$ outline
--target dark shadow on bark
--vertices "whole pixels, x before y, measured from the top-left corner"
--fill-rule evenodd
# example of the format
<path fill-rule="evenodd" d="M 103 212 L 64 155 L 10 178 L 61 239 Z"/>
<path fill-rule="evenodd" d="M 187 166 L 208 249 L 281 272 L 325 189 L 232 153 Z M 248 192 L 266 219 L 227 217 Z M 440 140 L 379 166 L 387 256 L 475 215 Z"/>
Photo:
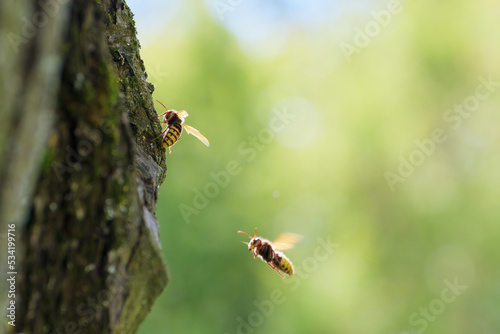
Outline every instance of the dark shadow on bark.
<path fill-rule="evenodd" d="M 123 1 L 59 1 L 25 0 L 10 4 L 2 3 L 0 27 L 4 33 L 0 42 L 3 51 L 0 60 L 2 96 L 4 103 L 0 121 L 0 215 L 2 246 L 7 239 L 8 224 L 15 224 L 15 267 L 8 269 L 6 255 L 1 258 L 1 272 L 16 271 L 15 328 L 7 325 L 7 332 L 44 333 L 133 333 L 148 313 L 154 301 L 167 284 L 168 275 L 161 248 L 155 212 L 158 190 L 166 175 L 165 152 L 160 147 L 160 140 L 150 142 L 161 130 L 152 101 L 153 86 L 148 83 L 130 10 Z M 1 295 L 3 308 L 8 301 L 6 293 Z M 6 81 L 6 77 L 12 78 L 11 85 Z"/>

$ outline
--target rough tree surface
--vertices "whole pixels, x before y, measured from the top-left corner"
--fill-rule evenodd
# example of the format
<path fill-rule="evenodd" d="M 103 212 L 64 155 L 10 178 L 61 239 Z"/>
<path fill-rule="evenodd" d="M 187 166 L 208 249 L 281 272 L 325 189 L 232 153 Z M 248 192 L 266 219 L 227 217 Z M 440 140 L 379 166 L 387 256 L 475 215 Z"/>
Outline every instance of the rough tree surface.
<path fill-rule="evenodd" d="M 155 210 L 159 185 L 163 182 L 166 173 L 165 152 L 160 148 L 161 140 L 151 141 L 161 130 L 152 101 L 153 86 L 147 82 L 131 11 L 123 1 L 91 1 L 22 0 L 1 2 L 0 7 L 0 75 L 0 97 L 3 103 L 0 122 L 0 217 L 2 245 L 6 245 L 7 224 L 15 224 L 16 242 L 16 261 L 14 271 L 7 268 L 5 250 L 1 251 L 1 272 L 16 271 L 15 327 L 1 323 L 11 333 L 134 333 L 167 283 L 167 269 L 161 253 Z M 2 309 L 6 311 L 7 293 L 0 296 Z"/>

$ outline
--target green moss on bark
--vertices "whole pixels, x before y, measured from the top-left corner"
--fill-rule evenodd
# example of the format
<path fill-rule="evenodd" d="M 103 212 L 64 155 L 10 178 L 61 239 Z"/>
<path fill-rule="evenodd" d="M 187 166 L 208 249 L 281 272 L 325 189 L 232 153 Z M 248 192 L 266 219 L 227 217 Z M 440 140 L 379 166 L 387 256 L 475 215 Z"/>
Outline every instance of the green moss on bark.
<path fill-rule="evenodd" d="M 131 333 L 135 331 L 168 281 L 167 269 L 160 251 L 157 222 L 154 216 L 158 185 L 163 181 L 166 169 L 164 152 L 159 146 L 143 139 L 153 137 L 161 129 L 152 104 L 151 87 L 146 81 L 131 13 L 123 2 L 90 1 L 78 0 L 73 3 L 67 36 L 63 46 L 61 85 L 58 95 L 54 128 L 51 134 L 41 175 L 37 183 L 28 221 L 22 233 L 22 242 L 25 246 L 24 257 L 18 278 L 19 294 L 17 331 L 33 333 L 55 333 L 69 331 L 100 333 Z"/>

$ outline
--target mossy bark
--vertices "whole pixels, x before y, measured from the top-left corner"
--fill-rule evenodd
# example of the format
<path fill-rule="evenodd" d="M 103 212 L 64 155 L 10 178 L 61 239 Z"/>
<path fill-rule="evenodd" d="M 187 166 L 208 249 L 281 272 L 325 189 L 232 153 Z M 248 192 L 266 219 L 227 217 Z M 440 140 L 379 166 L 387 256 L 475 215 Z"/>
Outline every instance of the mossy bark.
<path fill-rule="evenodd" d="M 158 141 L 150 142 L 161 130 L 152 101 L 153 86 L 149 84 L 139 52 L 131 10 L 121 1 L 60 1 L 24 0 L 9 9 L 15 15 L 30 17 L 45 15 L 47 22 L 36 27 L 35 35 L 18 44 L 20 59 L 11 59 L 17 66 L 8 70 L 5 60 L 0 66 L 21 81 L 8 97 L 4 115 L 12 137 L 0 136 L 0 187 L 14 190 L 15 198 L 3 191 L 0 202 L 1 233 L 6 233 L 6 224 L 15 224 L 18 237 L 16 241 L 16 328 L 7 325 L 8 332 L 45 333 L 133 333 L 148 313 L 154 301 L 164 288 L 168 279 L 166 266 L 161 254 L 158 226 L 155 216 L 158 188 L 166 174 L 165 155 Z M 12 41 L 4 38 L 0 43 L 12 49 Z M 25 158 L 25 167 L 20 152 L 33 155 Z M 24 38 L 22 25 L 14 26 Z M 42 80 L 33 75 L 42 71 Z M 17 183 L 22 178 L 28 179 L 23 184 Z M 53 6 L 46 10 L 47 3 Z"/>

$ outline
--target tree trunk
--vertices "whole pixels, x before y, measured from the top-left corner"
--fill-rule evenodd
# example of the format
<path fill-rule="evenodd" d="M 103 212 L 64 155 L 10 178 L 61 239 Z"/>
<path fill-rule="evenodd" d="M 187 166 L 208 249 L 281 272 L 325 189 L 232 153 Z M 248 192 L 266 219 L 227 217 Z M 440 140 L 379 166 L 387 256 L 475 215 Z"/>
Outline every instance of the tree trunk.
<path fill-rule="evenodd" d="M 3 106 L 0 123 L 0 217 L 2 244 L 0 269 L 10 280 L 2 279 L 1 307 L 7 312 L 6 332 L 15 333 L 134 333 L 167 283 L 167 269 L 161 253 L 155 209 L 159 186 L 166 175 L 165 152 L 160 148 L 161 140 L 151 141 L 161 130 L 152 101 L 153 86 L 147 82 L 130 10 L 123 1 L 45 0 L 2 1 L 0 16 L 0 49 L 0 96 Z M 9 245 L 14 251 L 3 255 Z"/>

